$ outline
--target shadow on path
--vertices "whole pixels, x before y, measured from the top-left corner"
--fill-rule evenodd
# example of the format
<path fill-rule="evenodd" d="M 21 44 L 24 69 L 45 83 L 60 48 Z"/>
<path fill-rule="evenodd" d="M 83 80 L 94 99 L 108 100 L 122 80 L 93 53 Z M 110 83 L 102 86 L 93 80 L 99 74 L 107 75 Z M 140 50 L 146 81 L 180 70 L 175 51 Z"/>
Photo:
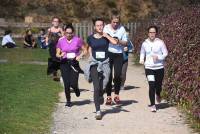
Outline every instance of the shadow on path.
<path fill-rule="evenodd" d="M 86 100 L 78 101 L 74 101 L 72 100 L 71 104 L 72 102 L 72 106 L 79 106 L 86 105 L 92 103 L 92 101 L 88 99 Z M 60 102 L 58 103 L 65 103 L 63 104 L 67 103 L 62 101 Z"/>
<path fill-rule="evenodd" d="M 128 85 L 124 87 L 124 90 L 128 90 L 140 88 L 140 87 L 133 86 L 129 85 Z"/>
<path fill-rule="evenodd" d="M 165 109 L 170 107 L 173 106 L 167 103 L 161 103 L 156 105 L 157 109 Z"/>
<path fill-rule="evenodd" d="M 102 112 L 102 117 L 103 117 L 107 114 L 111 114 L 123 112 L 131 112 L 123 108 L 123 106 L 127 106 L 133 104 L 134 103 L 138 103 L 138 101 L 134 100 L 122 100 L 119 105 L 116 105 L 116 107 L 111 107 L 111 109 L 106 109 L 106 110 Z"/>

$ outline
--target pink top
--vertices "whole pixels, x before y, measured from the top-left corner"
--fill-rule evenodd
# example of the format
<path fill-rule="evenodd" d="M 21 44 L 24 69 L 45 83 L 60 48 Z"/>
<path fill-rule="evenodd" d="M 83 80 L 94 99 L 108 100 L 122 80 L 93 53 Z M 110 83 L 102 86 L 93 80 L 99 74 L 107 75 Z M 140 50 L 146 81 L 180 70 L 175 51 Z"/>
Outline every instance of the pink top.
<path fill-rule="evenodd" d="M 78 56 L 80 53 L 79 52 L 83 44 L 84 43 L 82 39 L 76 36 L 73 37 L 70 43 L 65 36 L 63 37 L 62 37 L 59 39 L 56 47 L 62 49 L 60 50 L 66 54 L 62 57 L 65 58 L 67 58 L 67 53 L 68 55 L 71 54 L 75 54 L 73 55 Z"/>

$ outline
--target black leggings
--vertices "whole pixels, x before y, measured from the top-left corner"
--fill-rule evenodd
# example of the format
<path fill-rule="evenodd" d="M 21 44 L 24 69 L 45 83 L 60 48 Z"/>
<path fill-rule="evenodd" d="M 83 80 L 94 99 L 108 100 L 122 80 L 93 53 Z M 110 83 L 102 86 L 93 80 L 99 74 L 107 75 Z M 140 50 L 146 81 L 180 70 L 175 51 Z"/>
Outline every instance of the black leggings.
<path fill-rule="evenodd" d="M 109 52 L 110 63 L 110 67 L 111 71 L 109 81 L 106 88 L 107 96 L 111 96 L 112 88 L 112 79 L 114 83 L 114 87 L 115 93 L 116 95 L 120 95 L 119 94 L 121 83 L 121 75 L 123 63 L 123 54 L 121 53 L 113 53 Z M 113 67 L 114 69 L 114 80 L 113 77 Z"/>
<path fill-rule="evenodd" d="M 151 106 L 154 105 L 155 105 L 155 93 L 158 96 L 160 96 L 160 94 L 162 90 L 162 83 L 164 75 L 164 70 L 163 68 L 161 69 L 153 70 L 149 69 L 145 69 L 146 76 L 148 81 L 149 87 L 149 95 Z"/>
<path fill-rule="evenodd" d="M 57 72 L 60 68 L 60 62 L 58 58 L 56 56 L 56 44 L 57 42 L 50 41 L 52 42 L 49 44 L 49 52 L 50 58 L 48 58 L 48 62 L 47 75 L 53 74 L 57 74 Z"/>
<path fill-rule="evenodd" d="M 97 65 L 93 66 L 91 66 L 90 70 L 90 74 L 93 84 L 94 90 L 94 94 L 93 96 L 95 105 L 96 111 L 99 111 L 100 109 L 100 97 L 104 96 L 103 95 L 103 74 L 98 72 L 97 69 Z"/>
<path fill-rule="evenodd" d="M 71 100 L 70 91 L 70 87 L 71 87 L 75 90 L 79 89 L 78 88 L 78 83 L 79 73 L 74 71 L 71 67 L 71 61 L 69 60 L 64 60 L 66 61 L 62 61 L 60 66 L 62 78 L 63 78 L 65 92 L 66 98 L 66 99 L 69 103 Z"/>

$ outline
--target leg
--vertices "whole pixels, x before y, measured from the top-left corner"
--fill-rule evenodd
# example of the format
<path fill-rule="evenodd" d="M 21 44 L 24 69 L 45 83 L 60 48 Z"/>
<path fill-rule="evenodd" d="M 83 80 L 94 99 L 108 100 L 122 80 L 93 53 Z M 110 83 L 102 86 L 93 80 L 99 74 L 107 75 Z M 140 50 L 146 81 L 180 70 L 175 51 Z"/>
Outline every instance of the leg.
<path fill-rule="evenodd" d="M 90 70 L 90 72 L 93 84 L 94 90 L 94 96 L 93 94 L 94 100 L 96 111 L 100 111 L 100 104 L 99 100 L 100 96 L 100 83 L 98 74 L 97 70 L 97 66 L 92 66 Z"/>
<path fill-rule="evenodd" d="M 13 43 L 10 42 L 6 44 L 7 48 L 13 48 L 17 46 Z"/>
<path fill-rule="evenodd" d="M 109 53 L 110 62 L 109 60 L 110 64 L 110 72 L 111 70 L 109 80 L 107 86 L 106 85 L 106 90 L 107 96 L 111 97 L 112 87 L 112 86 L 113 72 L 112 74 L 113 70 L 113 57 L 112 53 Z"/>
<path fill-rule="evenodd" d="M 121 84 L 121 75 L 123 63 L 123 55 L 121 54 L 117 54 L 116 56 L 115 54 L 114 63 L 114 81 L 113 79 L 114 83 L 115 95 L 119 95 L 120 88 Z"/>
<path fill-rule="evenodd" d="M 124 88 L 125 83 L 126 79 L 126 74 L 128 65 L 128 61 L 124 61 L 123 63 L 121 77 L 121 88 Z"/>
<path fill-rule="evenodd" d="M 148 81 L 149 87 L 149 95 L 150 101 L 151 105 L 150 103 L 151 106 L 155 105 L 155 80 L 154 71 L 150 69 L 145 69 L 146 76 Z"/>
<path fill-rule="evenodd" d="M 155 73 L 155 81 L 156 95 L 160 97 L 160 94 L 162 90 L 162 83 L 164 76 L 164 69 L 158 69 L 160 70 L 156 70 Z"/>
<path fill-rule="evenodd" d="M 70 68 L 69 63 L 65 62 L 67 63 L 62 63 L 60 67 L 61 69 L 61 74 L 63 79 L 65 92 L 67 102 L 70 102 L 71 101 L 70 90 Z"/>
<path fill-rule="evenodd" d="M 73 88 L 76 95 L 78 98 L 80 95 L 80 91 L 78 85 L 79 73 L 74 71 L 75 70 L 71 69 L 70 74 L 71 78 L 70 79 L 70 86 Z"/>

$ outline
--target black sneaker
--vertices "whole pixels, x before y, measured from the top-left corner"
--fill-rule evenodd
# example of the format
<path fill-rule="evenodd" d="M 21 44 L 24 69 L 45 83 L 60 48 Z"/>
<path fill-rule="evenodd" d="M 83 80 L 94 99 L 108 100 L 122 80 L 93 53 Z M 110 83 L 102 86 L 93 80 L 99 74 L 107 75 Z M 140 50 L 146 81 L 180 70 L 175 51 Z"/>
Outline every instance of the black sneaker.
<path fill-rule="evenodd" d="M 77 89 L 74 89 L 74 91 L 77 97 L 81 96 L 80 95 L 80 91 L 77 87 Z"/>
<path fill-rule="evenodd" d="M 71 102 L 66 102 L 65 106 L 67 107 L 71 107 L 72 106 Z"/>

